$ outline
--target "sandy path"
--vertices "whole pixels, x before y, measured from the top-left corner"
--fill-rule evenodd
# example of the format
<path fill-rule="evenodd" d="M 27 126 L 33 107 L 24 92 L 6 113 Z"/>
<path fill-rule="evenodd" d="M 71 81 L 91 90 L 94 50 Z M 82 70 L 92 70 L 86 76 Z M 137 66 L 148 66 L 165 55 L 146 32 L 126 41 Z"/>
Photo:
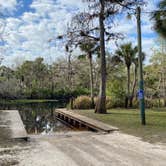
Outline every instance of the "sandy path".
<path fill-rule="evenodd" d="M 69 133 L 60 133 L 53 136 L 33 136 L 32 141 L 28 149 L 20 151 L 17 156 L 18 161 L 20 166 L 123 166 L 166 166 L 166 146 L 162 145 L 155 145 L 145 142 L 141 141 L 139 138 L 117 132 L 115 132 L 106 135 L 102 134 L 98 134 L 87 132 L 71 132 Z"/>

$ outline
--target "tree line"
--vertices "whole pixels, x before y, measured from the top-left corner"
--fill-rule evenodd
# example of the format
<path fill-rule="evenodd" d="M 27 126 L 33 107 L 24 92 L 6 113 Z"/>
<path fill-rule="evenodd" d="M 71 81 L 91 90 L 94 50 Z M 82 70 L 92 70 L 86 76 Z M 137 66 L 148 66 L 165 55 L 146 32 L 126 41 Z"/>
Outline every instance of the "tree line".
<path fill-rule="evenodd" d="M 70 63 L 70 73 L 68 67 L 68 59 L 61 58 L 56 60 L 53 64 L 49 65 L 44 63 L 44 59 L 39 57 L 33 61 L 26 61 L 21 65 L 14 69 L 4 66 L 0 66 L 0 95 L 1 99 L 47 99 L 68 100 L 72 97 L 76 97 L 82 95 L 88 95 L 95 98 L 99 92 L 99 87 L 100 71 L 99 60 L 100 60 L 98 56 L 86 57 L 83 53 L 82 55 L 72 56 Z M 137 48 L 130 43 L 125 43 L 127 44 L 120 45 L 114 54 L 106 53 L 106 59 L 107 63 L 106 67 L 107 71 L 107 81 L 106 96 L 111 97 L 111 101 L 118 107 L 132 107 L 137 100 L 137 83 L 138 85 L 137 70 L 138 66 L 137 61 Z M 160 91 L 158 88 L 160 77 L 159 73 L 161 69 L 162 58 L 162 54 L 159 50 L 154 52 L 154 54 L 151 59 L 151 64 L 145 66 L 144 76 L 145 80 L 145 94 L 147 100 L 160 99 Z M 69 78 L 71 82 L 69 83 Z"/>

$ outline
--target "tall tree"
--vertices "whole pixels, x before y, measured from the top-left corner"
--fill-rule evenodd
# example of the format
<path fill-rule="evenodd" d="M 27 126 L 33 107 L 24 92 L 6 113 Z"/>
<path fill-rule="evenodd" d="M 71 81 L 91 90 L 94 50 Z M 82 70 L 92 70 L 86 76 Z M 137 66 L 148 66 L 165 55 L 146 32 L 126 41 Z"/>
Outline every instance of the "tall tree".
<path fill-rule="evenodd" d="M 90 1 L 92 0 L 87 0 L 90 4 L 90 11 L 89 13 L 84 16 L 86 16 L 85 19 L 89 21 L 93 21 L 97 19 L 98 19 L 99 23 L 98 27 L 92 28 L 90 30 L 83 34 L 81 35 L 85 35 L 99 40 L 100 44 L 100 87 L 98 99 L 95 110 L 96 113 L 106 113 L 106 66 L 105 47 L 105 41 L 107 41 L 111 39 L 112 38 L 116 38 L 117 36 L 117 34 L 109 32 L 113 24 L 113 16 L 114 16 L 124 9 L 129 9 L 130 6 L 140 3 L 140 1 L 134 0 L 96 0 Z M 99 33 L 98 39 L 96 36 L 92 36 L 93 33 L 91 33 L 97 30 Z M 109 27 L 107 23 L 109 22 Z"/>
<path fill-rule="evenodd" d="M 157 77 L 155 78 L 159 77 L 158 84 L 157 82 L 158 88 L 157 87 L 158 96 L 159 98 L 163 98 L 165 107 L 166 105 L 166 66 L 165 68 L 166 64 L 166 57 L 165 48 L 164 50 L 165 44 L 163 42 L 162 40 L 161 44 L 161 48 L 159 50 L 155 50 L 154 54 L 151 59 L 151 63 L 155 66 L 155 69 L 159 68 L 158 69 Z"/>
<path fill-rule="evenodd" d="M 87 54 L 85 56 L 88 58 L 89 62 L 89 69 L 90 83 L 91 99 L 91 107 L 94 108 L 94 87 L 93 72 L 93 67 L 92 54 L 94 54 L 98 49 L 99 48 L 97 44 L 96 43 L 96 42 L 88 40 L 86 41 L 85 42 L 80 44 L 80 49 Z"/>
<path fill-rule="evenodd" d="M 101 73 L 100 82 L 100 89 L 98 101 L 96 105 L 95 112 L 100 113 L 106 113 L 106 66 L 105 49 L 105 28 L 104 24 L 105 16 L 104 17 L 105 13 L 105 1 L 101 0 L 100 1 L 100 7 L 99 20 L 100 36 L 100 62 L 101 68 L 100 75 Z"/>
<path fill-rule="evenodd" d="M 71 60 L 72 52 L 73 50 L 71 45 L 67 44 L 66 43 L 65 49 L 68 55 L 68 61 L 67 59 L 68 63 L 67 67 L 68 69 L 68 88 L 72 90 L 72 67 Z"/>
<path fill-rule="evenodd" d="M 136 58 L 137 60 L 136 55 L 137 51 L 138 51 L 137 47 L 132 47 L 132 44 L 130 43 L 125 43 L 127 44 L 123 44 L 117 49 L 119 50 L 116 50 L 115 54 L 120 57 L 126 66 L 127 70 L 127 92 L 126 96 L 125 105 L 126 109 L 128 107 L 128 103 L 130 99 L 133 96 L 131 96 L 130 87 L 131 82 L 130 75 L 130 69 L 133 62 L 135 62 L 135 79 L 136 79 L 137 67 Z M 133 85 L 132 95 L 133 95 L 134 88 L 136 83 L 136 80 L 135 81 Z M 132 105 L 132 103 L 129 104 Z"/>
<path fill-rule="evenodd" d="M 162 36 L 165 38 L 166 38 L 166 0 L 162 0 L 161 3 L 160 1 L 158 5 L 159 9 L 160 10 L 155 11 L 152 16 L 152 17 L 155 21 L 155 23 L 154 27 L 156 31 L 157 32 Z"/>

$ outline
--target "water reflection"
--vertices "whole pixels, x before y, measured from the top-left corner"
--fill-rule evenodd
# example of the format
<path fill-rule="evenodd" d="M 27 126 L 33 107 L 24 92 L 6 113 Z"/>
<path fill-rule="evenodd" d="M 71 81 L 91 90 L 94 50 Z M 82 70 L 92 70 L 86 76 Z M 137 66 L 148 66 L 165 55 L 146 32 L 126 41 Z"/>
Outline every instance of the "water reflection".
<path fill-rule="evenodd" d="M 0 109 L 14 109 L 19 110 L 20 114 L 25 126 L 28 133 L 31 134 L 50 134 L 53 132 L 58 131 L 62 131 L 69 130 L 69 128 L 65 125 L 63 124 L 55 118 L 53 112 L 56 109 L 54 108 L 64 107 L 65 105 L 65 103 L 55 102 L 47 102 L 45 103 L 35 103 L 17 104 L 3 105 L 2 104 Z"/>

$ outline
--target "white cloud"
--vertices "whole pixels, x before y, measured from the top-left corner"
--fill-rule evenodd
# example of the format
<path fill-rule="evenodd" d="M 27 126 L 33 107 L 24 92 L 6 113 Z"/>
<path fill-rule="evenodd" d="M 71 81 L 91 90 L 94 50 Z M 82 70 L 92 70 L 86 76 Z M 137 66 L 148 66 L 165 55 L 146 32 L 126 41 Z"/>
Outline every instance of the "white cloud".
<path fill-rule="evenodd" d="M 29 24 L 27 23 L 31 23 L 39 20 L 40 19 L 40 15 L 38 13 L 26 12 L 24 13 L 23 14 L 21 18 L 23 22 Z"/>
<path fill-rule="evenodd" d="M 147 6 L 144 7 L 141 14 L 141 18 L 142 26 L 141 24 L 142 34 L 142 47 L 143 51 L 147 54 L 146 63 L 148 63 L 148 61 L 153 52 L 152 48 L 155 46 L 155 42 L 156 36 L 153 27 L 153 22 L 149 13 L 147 13 L 156 9 L 156 3 L 159 1 L 155 0 L 152 0 L 154 1 L 148 1 L 148 2 Z M 120 32 L 124 34 L 126 38 L 118 43 L 120 44 L 128 42 L 132 42 L 133 46 L 137 45 L 137 25 L 136 16 L 132 14 L 132 18 L 133 19 L 129 20 L 125 17 L 121 17 L 121 18 L 115 21 L 119 22 L 117 26 L 113 28 L 113 31 Z M 118 47 L 114 47 L 112 43 L 111 48 L 111 50 L 113 51 Z"/>
<path fill-rule="evenodd" d="M 17 0 L 0 0 L 0 8 L 2 13 L 5 11 L 10 12 L 14 12 L 12 11 L 16 10 L 17 2 Z"/>
<path fill-rule="evenodd" d="M 53 44 L 49 45 L 49 40 L 55 38 L 59 34 L 61 34 L 65 32 L 67 24 L 70 20 L 74 11 L 79 10 L 84 7 L 82 5 L 82 1 L 73 0 L 69 2 L 68 1 L 64 2 L 63 0 L 53 1 L 55 0 L 34 0 L 30 6 L 35 12 L 27 12 L 23 13 L 23 15 L 18 18 L 11 17 L 6 20 L 7 24 L 5 32 L 5 41 L 7 42 L 6 46 L 12 50 L 10 51 L 6 51 L 7 58 L 5 59 L 4 63 L 11 61 L 12 62 L 17 56 L 20 57 L 20 55 L 24 56 L 25 54 L 26 59 L 33 59 L 39 56 L 41 56 L 47 59 L 54 59 L 58 56 L 62 56 L 65 55 L 64 47 L 61 45 L 54 46 L 59 43 L 54 42 Z M 50 60 L 45 60 L 48 61 Z"/>

